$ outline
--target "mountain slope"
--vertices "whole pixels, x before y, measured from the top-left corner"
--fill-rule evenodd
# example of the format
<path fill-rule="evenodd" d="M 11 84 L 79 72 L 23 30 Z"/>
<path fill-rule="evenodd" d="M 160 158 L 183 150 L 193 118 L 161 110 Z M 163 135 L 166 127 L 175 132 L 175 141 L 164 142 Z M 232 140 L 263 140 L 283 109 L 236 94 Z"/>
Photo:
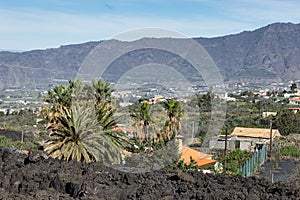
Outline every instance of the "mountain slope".
<path fill-rule="evenodd" d="M 228 77 L 230 80 L 243 79 L 280 79 L 284 80 L 295 79 L 299 79 L 300 71 L 300 25 L 288 23 L 289 24 L 276 23 L 250 32 L 243 32 L 239 34 L 216 38 L 208 39 L 197 39 L 206 49 L 213 58 L 223 75 Z"/>
<path fill-rule="evenodd" d="M 87 55 L 97 44 L 96 42 L 91 42 L 83 44 L 62 46 L 63 47 L 44 50 L 37 50 L 20 53 L 4 52 L 0 52 L 0 88 L 11 87 L 17 87 L 29 85 L 43 86 L 48 85 L 52 83 L 53 79 L 69 79 L 74 77 L 81 63 Z"/>
<path fill-rule="evenodd" d="M 213 58 L 225 80 L 230 81 L 242 81 L 253 80 L 260 81 L 271 80 L 275 81 L 282 80 L 292 80 L 299 79 L 300 75 L 300 24 L 284 23 L 276 23 L 258 29 L 253 31 L 246 31 L 238 34 L 212 38 L 195 38 L 208 52 Z M 19 53 L 5 52 L 0 52 L 0 89 L 13 86 L 34 85 L 46 85 L 53 84 L 52 79 L 67 79 L 74 78 L 82 62 L 89 52 L 97 46 L 100 42 L 87 42 L 89 43 L 63 46 L 56 48 L 44 50 L 37 50 Z M 142 60 L 144 55 L 150 63 L 152 58 L 148 56 L 149 51 L 139 52 L 139 59 Z M 159 58 L 154 58 L 155 62 L 159 61 Z M 152 52 L 154 56 L 159 53 Z"/>

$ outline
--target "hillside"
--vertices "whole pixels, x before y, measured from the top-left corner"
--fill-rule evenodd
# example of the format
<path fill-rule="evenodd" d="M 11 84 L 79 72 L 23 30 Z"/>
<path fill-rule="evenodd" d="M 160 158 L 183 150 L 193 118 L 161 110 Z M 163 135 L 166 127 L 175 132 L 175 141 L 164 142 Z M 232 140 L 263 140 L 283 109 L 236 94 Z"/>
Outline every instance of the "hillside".
<path fill-rule="evenodd" d="M 276 23 L 258 29 L 253 31 L 247 31 L 237 34 L 214 38 L 194 38 L 205 48 L 215 61 L 225 81 L 255 80 L 260 81 L 271 80 L 275 81 L 282 80 L 297 80 L 300 76 L 300 24 L 284 23 Z M 46 86 L 53 83 L 53 79 L 67 79 L 74 78 L 82 62 L 92 49 L 93 49 L 101 42 L 87 42 L 89 43 L 62 46 L 57 48 L 42 50 L 35 50 L 21 53 L 7 52 L 0 52 L 0 89 L 11 87 L 17 87 L 27 85 Z M 145 51 L 145 50 L 124 57 L 121 61 L 114 63 L 119 64 L 126 67 L 132 63 L 125 62 L 129 56 L 137 58 L 136 62 L 147 60 L 148 64 L 154 61 L 159 62 L 165 55 L 158 51 L 152 50 Z M 185 65 L 187 64 L 175 57 L 174 61 L 179 65 Z M 191 75 L 192 72 L 185 72 Z"/>
<path fill-rule="evenodd" d="M 229 80 L 248 79 L 273 79 L 292 80 L 299 79 L 300 71 L 300 24 L 295 24 L 289 23 L 285 24 L 281 23 L 275 23 L 253 31 L 246 31 L 239 34 L 222 37 L 208 39 L 202 38 L 197 39 L 205 48 L 213 58 L 220 70 L 222 75 Z"/>
<path fill-rule="evenodd" d="M 78 69 L 80 65 L 83 60 L 88 54 L 97 44 L 96 42 L 91 42 L 87 43 L 74 45 L 61 46 L 60 48 L 56 48 L 43 50 L 36 50 L 25 52 L 20 53 L 6 52 L 0 52 L 0 89 L 7 87 L 18 87 L 26 85 L 46 86 L 52 83 L 53 79 L 67 79 L 74 78 Z"/>

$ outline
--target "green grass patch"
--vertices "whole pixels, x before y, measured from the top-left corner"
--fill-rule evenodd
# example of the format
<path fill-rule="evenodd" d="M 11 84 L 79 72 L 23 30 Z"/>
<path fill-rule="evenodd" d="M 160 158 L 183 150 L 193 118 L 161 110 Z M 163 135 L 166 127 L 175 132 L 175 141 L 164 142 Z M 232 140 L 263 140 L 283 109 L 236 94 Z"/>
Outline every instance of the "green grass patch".
<path fill-rule="evenodd" d="M 18 149 L 37 149 L 38 145 L 38 143 L 26 142 L 22 142 L 18 141 L 14 142 L 4 136 L 1 136 L 0 134 L 0 146 L 9 147 L 14 147 Z"/>
<path fill-rule="evenodd" d="M 280 148 L 279 152 L 281 156 L 282 155 L 285 156 L 289 156 L 293 157 L 298 158 L 300 157 L 300 153 L 299 149 L 295 146 L 288 146 Z"/>

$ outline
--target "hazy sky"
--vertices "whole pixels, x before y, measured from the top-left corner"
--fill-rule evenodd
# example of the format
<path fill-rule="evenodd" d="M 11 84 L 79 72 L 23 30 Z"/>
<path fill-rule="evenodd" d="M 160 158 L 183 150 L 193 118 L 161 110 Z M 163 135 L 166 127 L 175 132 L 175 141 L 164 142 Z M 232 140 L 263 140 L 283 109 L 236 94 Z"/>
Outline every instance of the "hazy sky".
<path fill-rule="evenodd" d="M 172 30 L 179 32 L 189 37 L 208 37 L 221 36 L 229 34 L 238 33 L 245 30 L 253 30 L 271 23 L 278 22 L 287 22 L 300 23 L 300 0 L 203 0 L 103 0 L 0 0 L 0 49 L 17 50 L 43 49 L 67 44 L 108 39 L 117 34 L 138 28 L 153 27 Z"/>

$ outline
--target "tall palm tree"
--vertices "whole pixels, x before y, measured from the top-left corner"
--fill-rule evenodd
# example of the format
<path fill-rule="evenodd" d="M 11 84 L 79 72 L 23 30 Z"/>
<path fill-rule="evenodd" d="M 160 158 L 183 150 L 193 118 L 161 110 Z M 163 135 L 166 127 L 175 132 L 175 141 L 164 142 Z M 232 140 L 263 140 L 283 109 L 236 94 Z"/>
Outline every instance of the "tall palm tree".
<path fill-rule="evenodd" d="M 111 105 L 111 94 L 113 90 L 110 85 L 104 81 L 93 81 L 92 84 L 85 84 L 84 86 L 80 80 L 75 81 L 69 81 L 69 85 L 65 85 L 55 86 L 53 90 L 48 90 L 48 95 L 44 100 L 50 104 L 50 106 L 43 109 L 43 115 L 47 125 L 47 129 L 50 130 L 48 145 L 50 145 L 45 149 L 53 157 L 67 160 L 72 159 L 88 162 L 102 160 L 102 155 L 106 155 L 107 159 L 113 161 L 115 156 L 119 160 L 116 152 L 110 150 L 110 145 L 114 150 L 116 145 L 122 146 L 122 144 L 125 140 L 122 135 L 111 131 L 116 122 L 113 116 L 114 112 Z M 106 148 L 109 152 L 104 152 Z"/>
<path fill-rule="evenodd" d="M 60 114 L 60 110 L 61 106 L 68 108 L 70 108 L 72 103 L 75 91 L 78 93 L 79 89 L 77 89 L 82 87 L 82 83 L 80 80 L 72 81 L 74 80 L 69 80 L 69 85 L 58 85 L 53 88 L 48 90 L 47 96 L 43 98 L 43 102 L 44 101 L 50 104 L 50 106 L 48 107 L 44 107 L 42 113 L 44 118 L 47 123 L 55 123 Z"/>
<path fill-rule="evenodd" d="M 80 162 L 107 161 L 118 164 L 121 160 L 120 151 L 113 141 L 107 136 L 99 124 L 96 115 L 94 106 L 91 106 L 91 102 L 87 101 L 86 102 L 76 103 L 72 104 L 70 109 L 66 107 L 62 106 L 59 109 L 60 114 L 57 119 L 57 123 L 50 123 L 47 129 L 50 130 L 50 138 L 47 142 L 48 146 L 44 149 L 51 157 L 60 159 L 69 160 L 74 159 Z"/>
<path fill-rule="evenodd" d="M 112 98 L 111 97 L 112 93 L 114 90 L 111 86 L 111 84 L 102 80 L 93 80 L 92 83 L 92 85 L 95 90 L 95 96 L 97 103 L 105 101 L 110 103 Z"/>
<path fill-rule="evenodd" d="M 165 137 L 169 140 L 175 136 L 178 132 L 181 126 L 180 119 L 182 115 L 182 112 L 180 104 L 176 98 L 171 98 L 173 99 L 167 99 L 167 100 L 163 102 L 163 106 L 165 109 L 167 113 L 168 117 L 167 121 L 165 123 L 164 129 Z"/>
<path fill-rule="evenodd" d="M 114 126 L 116 125 L 116 121 L 113 116 L 115 111 L 113 108 L 111 103 L 112 99 L 111 95 L 114 90 L 113 89 L 109 83 L 102 80 L 97 80 L 99 81 L 94 80 L 92 83 L 92 87 L 95 101 L 95 105 L 97 113 L 98 120 L 100 124 L 103 128 L 105 130 L 109 130 Z"/>
<path fill-rule="evenodd" d="M 133 118 L 140 129 L 141 130 L 137 137 L 138 137 L 140 141 L 146 141 L 150 137 L 148 133 L 148 129 L 150 125 L 151 121 L 150 112 L 151 104 L 149 103 L 145 100 L 141 100 L 136 104 L 135 104 L 129 108 L 130 113 L 130 117 L 132 117 Z"/>
<path fill-rule="evenodd" d="M 81 80 L 77 80 L 73 81 L 74 80 L 69 80 L 69 84 L 67 85 L 56 85 L 53 89 L 48 90 L 48 92 L 47 96 L 43 98 L 44 101 L 49 103 L 53 105 L 54 106 L 61 106 L 70 107 L 73 99 L 71 98 L 73 97 L 75 92 L 81 90 L 78 88 L 82 88 L 82 82 Z"/>

